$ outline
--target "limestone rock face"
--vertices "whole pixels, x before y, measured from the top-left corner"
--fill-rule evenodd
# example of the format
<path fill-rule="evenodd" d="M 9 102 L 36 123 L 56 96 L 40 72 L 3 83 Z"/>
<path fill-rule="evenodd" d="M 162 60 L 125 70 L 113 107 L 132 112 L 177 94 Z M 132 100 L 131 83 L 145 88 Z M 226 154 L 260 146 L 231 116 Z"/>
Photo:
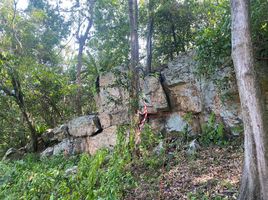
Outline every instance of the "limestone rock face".
<path fill-rule="evenodd" d="M 173 110 L 178 111 L 198 113 L 202 112 L 201 92 L 198 86 L 199 85 L 194 74 L 194 69 L 196 64 L 191 56 L 194 54 L 186 55 L 188 54 L 183 54 L 168 65 L 168 68 L 164 69 L 161 73 L 164 80 L 164 85 L 168 94 L 171 106 Z"/>
<path fill-rule="evenodd" d="M 215 113 L 216 117 L 221 118 L 222 121 L 226 128 L 230 130 L 230 132 L 234 133 L 236 127 L 241 126 L 242 122 L 241 110 L 240 101 L 239 97 L 238 90 L 234 76 L 236 75 L 232 72 L 231 68 L 225 68 L 224 70 L 220 70 L 215 74 L 215 80 L 217 77 L 219 82 L 229 79 L 230 82 L 227 83 L 223 82 L 219 84 L 227 84 L 227 86 L 220 89 L 213 81 L 209 80 L 205 80 L 199 81 L 203 92 L 202 94 L 203 108 L 203 118 L 205 122 L 211 112 Z"/>
<path fill-rule="evenodd" d="M 69 133 L 68 132 L 68 126 L 65 124 L 62 125 L 53 129 L 49 129 L 44 133 L 41 135 L 41 137 L 46 144 L 48 144 L 55 141 L 61 141 L 65 138 L 68 137 Z"/>
<path fill-rule="evenodd" d="M 99 80 L 99 93 L 97 97 L 96 96 L 96 101 L 98 109 L 100 116 L 100 122 L 104 128 L 111 127 L 109 126 L 123 124 L 129 122 L 128 110 L 129 104 L 128 106 L 129 100 L 129 94 L 127 90 L 127 72 L 121 68 L 117 68 L 115 71 L 100 75 Z"/>
<path fill-rule="evenodd" d="M 145 99 L 148 110 L 148 117 L 147 121 L 155 132 L 164 131 L 173 133 L 185 131 L 188 134 L 196 135 L 202 133 L 201 128 L 202 124 L 206 123 L 213 112 L 218 122 L 223 122 L 225 129 L 229 131 L 236 135 L 242 122 L 241 117 L 241 113 L 240 102 L 233 69 L 227 67 L 218 70 L 210 80 L 198 76 L 196 72 L 197 64 L 194 58 L 194 52 L 180 54 L 175 60 L 169 63 L 167 67 L 161 70 L 160 74 L 151 74 L 144 76 L 140 76 L 140 87 L 143 98 Z M 127 76 L 127 72 L 122 68 L 116 68 L 111 72 L 101 74 L 98 80 L 98 93 L 96 100 L 98 110 L 98 114 L 78 117 L 56 128 L 47 131 L 42 137 L 48 147 L 43 153 L 44 157 L 61 153 L 72 154 L 86 152 L 94 155 L 100 148 L 113 148 L 116 143 L 116 126 L 130 123 L 129 109 L 129 98 Z M 268 103 L 268 81 L 262 81 L 263 88 L 265 88 L 266 100 Z M 143 107 L 143 100 L 140 99 L 140 107 Z M 219 83 L 224 82 L 223 88 Z M 227 84 L 225 80 L 228 80 Z"/>
<path fill-rule="evenodd" d="M 232 132 L 236 127 L 241 126 L 241 112 L 239 96 L 233 71 L 231 67 L 226 67 L 217 71 L 211 79 L 202 78 L 197 76 L 195 72 L 197 68 L 197 64 L 194 60 L 194 51 L 189 53 L 180 55 L 173 61 L 169 63 L 168 67 L 161 72 L 164 82 L 163 84 L 165 88 L 173 113 L 178 111 L 183 115 L 186 113 L 192 113 L 195 119 L 200 118 L 199 124 L 206 123 L 211 113 L 215 113 L 216 117 Z M 197 122 L 192 124 L 194 132 L 200 132 L 198 130 L 200 126 L 196 126 Z M 219 87 L 220 84 L 226 84 L 220 88 Z"/>
<path fill-rule="evenodd" d="M 185 84 L 170 86 L 172 87 L 168 87 L 169 94 L 172 108 L 177 111 L 191 112 L 196 113 L 200 113 L 202 110 L 202 103 L 200 98 L 200 94 L 196 86 L 192 84 L 188 83 L 185 83 Z"/>
<path fill-rule="evenodd" d="M 172 86 L 182 84 L 189 83 L 195 79 L 193 71 L 196 64 L 193 58 L 194 54 L 193 52 L 187 54 L 185 53 L 180 55 L 173 61 L 169 63 L 168 64 L 168 68 L 166 68 L 160 73 L 164 75 L 165 81 L 168 86 Z"/>
<path fill-rule="evenodd" d="M 166 130 L 169 132 L 173 132 L 173 131 L 177 132 L 181 132 L 184 131 L 185 127 L 187 126 L 187 122 L 185 122 L 185 121 L 178 113 L 174 113 L 170 115 L 167 119 L 166 126 Z"/>
<path fill-rule="evenodd" d="M 65 125 L 68 128 L 63 128 L 67 130 L 68 134 L 54 134 L 58 131 L 52 131 L 55 130 L 62 130 L 58 128 L 52 130 L 48 130 L 44 135 L 43 138 L 45 138 L 51 143 L 46 143 L 53 145 L 48 147 L 40 153 L 41 157 L 48 157 L 53 155 L 57 155 L 62 153 L 65 155 L 70 155 L 77 154 L 85 152 L 86 153 L 95 154 L 99 149 L 104 148 L 112 148 L 116 143 L 116 126 L 112 126 L 111 124 L 107 124 L 101 128 L 100 122 L 97 126 L 93 119 L 93 118 L 97 116 L 83 116 L 72 120 Z M 65 136 L 62 140 L 62 137 L 59 138 L 59 135 L 63 135 Z"/>
<path fill-rule="evenodd" d="M 70 154 L 72 151 L 72 141 L 69 139 L 67 138 L 65 139 L 58 144 L 54 146 L 53 151 L 53 155 L 57 155 L 61 153 L 65 153 L 66 155 L 66 153 Z"/>
<path fill-rule="evenodd" d="M 145 96 L 147 103 L 148 113 L 150 114 L 154 114 L 160 111 L 169 110 L 169 108 L 165 92 L 164 91 L 160 81 L 160 77 L 158 75 L 156 76 L 148 75 L 150 76 L 146 76 L 144 79 L 140 79 L 140 85 L 142 92 Z M 143 106 L 143 102 L 140 102 L 141 106 Z"/>
<path fill-rule="evenodd" d="M 49 147 L 47 148 L 43 151 L 40 153 L 41 158 L 48 157 L 53 155 L 54 147 Z"/>
<path fill-rule="evenodd" d="M 116 143 L 116 126 L 111 126 L 110 128 L 104 129 L 102 133 L 95 136 L 91 137 L 88 138 L 88 152 L 92 155 L 96 153 L 97 151 L 98 150 L 104 148 L 110 148 L 110 149 L 114 147 Z"/>

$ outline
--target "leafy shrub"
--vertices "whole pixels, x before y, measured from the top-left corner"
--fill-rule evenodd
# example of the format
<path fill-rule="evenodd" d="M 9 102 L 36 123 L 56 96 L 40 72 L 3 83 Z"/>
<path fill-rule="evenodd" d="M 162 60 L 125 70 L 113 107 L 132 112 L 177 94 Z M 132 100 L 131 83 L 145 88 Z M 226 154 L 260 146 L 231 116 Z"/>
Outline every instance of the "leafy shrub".
<path fill-rule="evenodd" d="M 0 181 L 0 199 L 49 199 L 51 195 L 58 196 L 63 196 L 67 190 L 63 186 L 69 184 L 69 180 L 65 178 L 64 173 L 66 169 L 76 164 L 79 158 L 80 157 L 71 157 L 67 160 L 62 156 L 57 156 L 50 159 L 46 159 L 40 160 L 37 156 L 33 155 L 28 155 L 25 159 L 8 163 L 0 162 L 0 177 L 2 177 Z"/>
<path fill-rule="evenodd" d="M 6 163 L 4 162 L 0 162 L 0 199 L 68 199 L 72 200 L 87 199 L 121 199 L 124 190 L 134 184 L 131 173 L 125 170 L 126 165 L 131 162 L 131 152 L 125 136 L 126 128 L 123 127 L 119 129 L 117 136 L 117 144 L 112 152 L 106 149 L 100 150 L 93 157 L 86 154 L 79 156 L 72 156 L 67 159 L 63 155 L 50 158 L 41 159 L 34 155 L 29 155 L 23 160 Z M 65 173 L 66 169 L 78 165 L 78 170 L 77 174 L 69 175 Z"/>
<path fill-rule="evenodd" d="M 160 136 L 153 132 L 152 128 L 149 126 L 151 125 L 145 124 L 143 131 L 142 129 L 141 138 L 141 142 L 140 147 L 141 151 L 145 153 L 147 151 L 152 150 L 152 148 L 156 146 L 159 142 L 160 140 Z"/>
<path fill-rule="evenodd" d="M 227 142 L 225 138 L 224 131 L 224 126 L 222 123 L 218 123 L 216 122 L 216 118 L 214 113 L 212 113 L 209 118 L 209 119 L 207 123 L 202 125 L 202 134 L 199 140 L 202 144 L 206 145 L 213 144 L 221 145 L 225 145 Z"/>

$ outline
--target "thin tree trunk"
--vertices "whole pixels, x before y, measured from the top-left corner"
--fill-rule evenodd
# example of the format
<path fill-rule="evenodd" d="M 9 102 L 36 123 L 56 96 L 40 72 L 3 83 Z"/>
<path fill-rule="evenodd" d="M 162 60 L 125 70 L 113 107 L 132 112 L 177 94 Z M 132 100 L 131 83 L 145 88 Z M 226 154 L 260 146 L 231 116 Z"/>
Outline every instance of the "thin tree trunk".
<path fill-rule="evenodd" d="M 235 68 L 241 102 L 243 115 L 245 140 L 244 143 L 245 151 L 243 175 L 242 176 L 239 200 L 268 200 L 268 132 L 265 117 L 264 103 L 262 100 L 261 90 L 254 67 L 253 51 L 251 37 L 249 21 L 249 0 L 231 0 L 232 20 L 232 56 Z"/>
<path fill-rule="evenodd" d="M 34 126 L 31 121 L 28 115 L 24 106 L 23 105 L 19 105 L 21 111 L 23 116 L 26 121 L 26 122 L 31 134 L 31 138 L 33 150 L 35 152 L 37 152 L 38 148 L 38 138 L 37 133 Z"/>
<path fill-rule="evenodd" d="M 77 58 L 76 77 L 76 83 L 78 87 L 77 89 L 76 102 L 76 111 L 78 116 L 81 115 L 82 115 L 82 86 L 81 77 L 82 61 L 83 51 L 85 43 L 84 41 L 80 40 L 79 41 L 79 49 Z"/>
<path fill-rule="evenodd" d="M 79 46 L 77 58 L 76 75 L 76 81 L 78 88 L 77 87 L 76 104 L 76 109 L 77 115 L 82 115 L 82 80 L 81 76 L 82 64 L 83 51 L 85 47 L 86 42 L 89 38 L 89 32 L 93 24 L 93 14 L 95 2 L 95 0 L 88 0 L 88 2 L 87 2 L 89 7 L 88 10 L 90 16 L 86 17 L 87 22 L 88 21 L 85 31 L 81 34 L 80 35 L 81 28 L 83 24 L 81 19 L 79 15 L 79 17 L 78 28 L 76 32 L 76 38 L 78 42 Z"/>
<path fill-rule="evenodd" d="M 138 88 L 139 90 L 138 83 L 138 75 L 136 71 L 136 67 L 138 66 L 139 60 L 139 53 L 138 34 L 138 7 L 137 0 L 129 0 L 129 9 L 130 29 L 130 34 L 131 42 L 130 40 L 131 54 L 131 64 L 130 68 L 131 76 L 131 82 L 130 97 L 132 101 L 136 102 L 138 99 Z M 135 112 L 136 108 L 133 108 L 132 106 L 132 111 Z"/>
<path fill-rule="evenodd" d="M 152 68 L 152 44 L 153 30 L 154 20 L 152 10 L 152 4 L 151 0 L 149 0 L 148 7 L 149 16 L 147 28 L 148 33 L 147 34 L 147 40 L 146 49 L 147 53 L 146 70 L 146 74 L 149 74 L 151 72 Z"/>
<path fill-rule="evenodd" d="M 11 76 L 11 81 L 14 91 L 14 93 L 6 91 L 6 93 L 8 93 L 15 98 L 15 100 L 20 109 L 30 131 L 31 135 L 32 146 L 35 153 L 38 149 L 38 138 L 37 133 L 33 124 L 30 119 L 28 115 L 27 110 L 25 105 L 24 96 L 23 91 L 22 93 L 20 82 L 15 71 L 10 68 L 9 72 L 10 78 Z"/>

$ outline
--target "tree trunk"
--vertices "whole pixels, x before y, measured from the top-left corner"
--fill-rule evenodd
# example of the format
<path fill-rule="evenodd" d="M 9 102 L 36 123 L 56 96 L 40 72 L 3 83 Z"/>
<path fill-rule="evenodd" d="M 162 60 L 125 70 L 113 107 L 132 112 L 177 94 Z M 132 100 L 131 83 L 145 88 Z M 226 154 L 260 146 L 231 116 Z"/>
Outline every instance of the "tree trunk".
<path fill-rule="evenodd" d="M 146 74 L 149 74 L 151 72 L 152 64 L 152 44 L 153 28 L 154 20 L 152 10 L 152 4 L 151 0 L 149 0 L 148 7 L 149 16 L 147 28 L 148 33 L 147 34 L 147 40 L 146 49 L 147 53 L 146 70 Z"/>
<path fill-rule="evenodd" d="M 83 51 L 86 43 L 89 38 L 89 33 L 91 28 L 93 24 L 93 15 L 95 3 L 95 0 L 88 0 L 87 3 L 89 16 L 88 16 L 83 20 L 79 17 L 78 28 L 76 32 L 76 38 L 79 46 L 77 59 L 76 76 L 76 81 L 78 88 L 77 87 L 76 104 L 76 111 L 78 116 L 81 115 L 82 115 L 82 80 L 81 76 L 82 64 Z M 85 20 L 87 20 L 87 24 L 86 28 L 82 34 L 80 32 L 83 25 L 83 21 Z"/>
<path fill-rule="evenodd" d="M 35 152 L 37 152 L 38 148 L 38 138 L 37 133 L 33 124 L 30 119 L 28 115 L 27 110 L 25 106 L 24 95 L 21 89 L 21 85 L 18 77 L 15 70 L 11 70 L 10 68 L 9 73 L 9 74 L 11 78 L 11 82 L 13 87 L 14 93 L 10 92 L 5 92 L 8 93 L 15 98 L 15 100 L 20 109 L 29 129 L 31 134 L 31 138 L 33 150 Z"/>
<path fill-rule="evenodd" d="M 86 42 L 80 39 L 79 42 L 79 47 L 77 59 L 76 76 L 76 83 L 78 87 L 77 89 L 76 102 L 76 111 L 78 116 L 82 115 L 82 88 L 81 77 L 82 61 L 83 51 L 85 43 Z"/>
<path fill-rule="evenodd" d="M 24 106 L 23 105 L 19 105 L 20 109 L 25 120 L 29 129 L 31 134 L 31 138 L 33 150 L 35 152 L 37 152 L 38 148 L 38 137 L 34 126 L 30 120 L 29 116 L 28 115 Z M 18 104 L 20 104 L 19 102 Z"/>
<path fill-rule="evenodd" d="M 265 121 L 264 104 L 261 93 L 260 84 L 259 85 L 254 65 L 253 52 L 249 21 L 249 0 L 231 0 L 232 20 L 232 56 L 235 68 L 242 108 L 244 127 L 244 132 L 245 138 L 244 145 L 245 151 L 244 156 L 244 166 L 240 189 L 239 200 L 268 200 L 268 194 L 268 136 L 267 121 Z"/>
<path fill-rule="evenodd" d="M 136 102 L 138 99 L 138 88 L 139 90 L 138 81 L 138 75 L 136 71 L 136 67 L 138 66 L 139 60 L 139 53 L 138 34 L 138 7 L 137 0 L 129 0 L 129 9 L 130 29 L 130 37 L 131 39 L 130 43 L 131 51 L 131 64 L 130 68 L 131 80 L 130 97 L 133 102 Z M 132 110 L 134 113 L 136 109 L 135 103 L 133 107 L 132 106 Z"/>

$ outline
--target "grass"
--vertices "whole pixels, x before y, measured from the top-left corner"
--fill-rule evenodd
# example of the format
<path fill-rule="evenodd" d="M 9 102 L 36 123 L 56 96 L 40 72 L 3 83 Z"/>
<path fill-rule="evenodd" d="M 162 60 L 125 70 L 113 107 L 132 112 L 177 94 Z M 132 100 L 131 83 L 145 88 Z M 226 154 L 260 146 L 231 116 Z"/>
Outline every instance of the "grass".
<path fill-rule="evenodd" d="M 0 162 L 0 199 L 15 200 L 41 199 L 48 200 L 60 199 L 65 200 L 78 200 L 82 199 L 95 200 L 114 200 L 123 199 L 127 200 L 166 199 L 177 199 L 202 200 L 210 199 L 217 200 L 236 199 L 242 160 L 242 152 L 239 146 L 232 146 L 231 142 L 228 146 L 205 146 L 197 152 L 194 157 L 187 155 L 185 147 L 188 145 L 181 143 L 181 138 L 157 135 L 151 130 L 149 126 L 145 126 L 142 136 L 142 142 L 139 147 L 139 153 L 135 154 L 132 140 L 127 141 L 125 137 L 128 127 L 119 127 L 117 135 L 117 144 L 112 152 L 105 149 L 98 151 L 96 155 L 92 156 L 85 154 L 68 157 L 62 155 L 50 158 L 42 159 L 35 155 L 28 155 L 22 160 L 7 162 Z M 67 175 L 65 170 L 77 166 L 77 173 Z M 163 147 L 156 151 L 155 149 L 161 143 Z"/>

